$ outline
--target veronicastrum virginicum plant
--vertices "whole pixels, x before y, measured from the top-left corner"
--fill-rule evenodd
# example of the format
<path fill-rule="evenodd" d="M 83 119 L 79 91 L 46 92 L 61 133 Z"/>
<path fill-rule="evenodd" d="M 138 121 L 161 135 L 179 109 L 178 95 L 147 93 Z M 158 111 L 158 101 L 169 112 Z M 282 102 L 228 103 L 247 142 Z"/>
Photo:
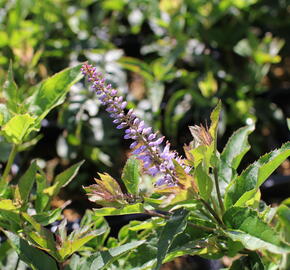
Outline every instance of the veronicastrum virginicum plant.
<path fill-rule="evenodd" d="M 288 199 L 278 207 L 270 207 L 261 201 L 260 186 L 290 154 L 290 142 L 286 143 L 279 148 L 263 156 L 240 173 L 237 170 L 242 159 L 249 150 L 248 135 L 254 131 L 254 126 L 247 126 L 239 129 L 230 137 L 221 154 L 217 149 L 217 130 L 221 106 L 219 102 L 211 115 L 211 127 L 197 126 L 189 127 L 194 140 L 184 148 L 186 159 L 179 157 L 176 152 L 172 151 L 168 142 L 162 147 L 163 139 L 134 114 L 133 110 L 126 111 L 127 103 L 110 84 L 106 84 L 104 77 L 93 67 L 85 62 L 82 70 L 116 125 L 118 129 L 125 129 L 124 138 L 132 140 L 130 148 L 134 149 L 123 170 L 122 179 L 127 191 L 123 191 L 117 181 L 107 174 L 100 174 L 95 184 L 85 188 L 90 199 L 103 207 L 94 210 L 95 216 L 105 216 L 144 213 L 152 217 L 144 221 L 134 221 L 120 230 L 119 239 L 121 243 L 129 243 L 134 240 L 145 241 L 136 248 L 136 252 L 130 253 L 125 260 L 120 258 L 110 249 L 95 260 L 88 263 L 88 269 L 160 269 L 162 263 L 169 261 L 178 256 L 189 254 L 215 259 L 225 256 L 233 257 L 239 255 L 238 259 L 234 261 L 230 269 L 286 269 L 289 265 L 289 216 L 290 212 Z M 118 245 L 117 240 L 110 239 L 114 246 Z"/>

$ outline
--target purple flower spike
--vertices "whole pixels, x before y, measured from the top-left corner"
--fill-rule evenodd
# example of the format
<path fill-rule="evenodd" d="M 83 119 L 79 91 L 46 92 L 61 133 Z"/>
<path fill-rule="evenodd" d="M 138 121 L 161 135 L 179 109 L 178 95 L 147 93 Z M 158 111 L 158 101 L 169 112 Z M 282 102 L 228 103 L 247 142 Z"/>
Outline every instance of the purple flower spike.
<path fill-rule="evenodd" d="M 158 138 L 156 133 L 152 133 L 152 128 L 145 125 L 144 121 L 141 121 L 134 113 L 133 109 L 130 109 L 126 114 L 125 110 L 127 103 L 122 96 L 118 96 L 118 91 L 112 88 L 111 84 L 106 84 L 105 80 L 102 74 L 96 71 L 96 68 L 86 63 L 81 67 L 81 72 L 88 77 L 88 81 L 92 83 L 93 87 L 98 95 L 102 105 L 106 106 L 106 111 L 110 112 L 110 117 L 113 118 L 113 123 L 118 124 L 116 128 L 121 129 L 126 128 L 125 132 L 124 139 L 130 139 L 134 140 L 130 146 L 131 150 L 140 144 L 140 146 L 131 153 L 138 156 L 136 157 L 143 162 L 143 167 L 148 174 L 153 176 L 157 175 L 161 175 L 161 178 L 154 184 L 158 186 L 162 185 L 173 186 L 178 185 L 178 180 L 176 176 L 173 160 L 178 161 L 184 169 L 186 173 L 189 173 L 190 169 L 189 167 L 185 166 L 175 152 L 170 151 L 170 146 L 168 142 L 162 152 L 159 147 L 162 143 L 165 137 Z"/>

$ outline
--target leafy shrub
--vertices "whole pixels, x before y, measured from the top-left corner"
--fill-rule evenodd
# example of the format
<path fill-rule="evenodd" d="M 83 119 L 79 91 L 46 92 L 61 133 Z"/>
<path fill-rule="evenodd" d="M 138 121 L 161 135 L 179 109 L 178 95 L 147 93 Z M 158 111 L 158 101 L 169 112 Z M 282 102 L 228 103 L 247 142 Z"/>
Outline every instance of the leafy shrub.
<path fill-rule="evenodd" d="M 80 79 L 79 66 L 64 70 L 35 86 L 30 96 L 21 97 L 13 78 L 11 68 L 3 89 L 6 100 L 2 105 L 1 118 L 1 133 L 11 150 L 5 169 L 1 178 L 0 223 L 2 232 L 1 255 L 2 266 L 14 264 L 17 270 L 18 266 L 35 269 L 160 269 L 161 264 L 187 254 L 216 259 L 226 256 L 233 257 L 240 253 L 240 258 L 235 261 L 229 269 L 249 268 L 266 269 L 274 268 L 287 269 L 289 248 L 289 203 L 287 199 L 278 207 L 268 207 L 261 199 L 260 186 L 290 154 L 290 144 L 286 143 L 279 148 L 263 156 L 239 174 L 237 170 L 243 157 L 249 150 L 248 135 L 254 131 L 254 125 L 245 126 L 236 131 L 231 137 L 221 153 L 217 150 L 217 131 L 221 107 L 220 101 L 211 114 L 211 123 L 209 128 L 197 125 L 189 127 L 194 140 L 185 149 L 186 159 L 179 157 L 177 153 L 171 150 L 169 141 L 164 148 L 159 148 L 164 138 L 159 136 L 130 110 L 126 109 L 127 103 L 110 84 L 106 83 L 101 74 L 91 65 L 85 64 L 81 67 L 83 74 L 87 75 L 102 103 L 119 129 L 125 128 L 125 139 L 134 139 L 130 147 L 134 149 L 123 170 L 122 179 L 125 189 L 121 188 L 118 182 L 108 174 L 100 174 L 95 184 L 85 188 L 91 200 L 104 207 L 87 211 L 83 217 L 78 228 L 68 231 L 67 222 L 64 218 L 53 231 L 49 229 L 55 222 L 61 220 L 62 208 L 52 209 L 50 203 L 53 197 L 76 176 L 83 161 L 77 163 L 57 175 L 52 182 L 48 181 L 43 170 L 36 161 L 32 162 L 24 174 L 11 185 L 10 169 L 17 152 L 26 150 L 35 140 L 41 119 L 54 107 L 61 104 L 69 86 Z M 128 214 L 147 214 L 147 220 L 143 221 L 133 220 L 119 231 L 118 238 L 108 237 L 110 229 L 104 217 Z"/>

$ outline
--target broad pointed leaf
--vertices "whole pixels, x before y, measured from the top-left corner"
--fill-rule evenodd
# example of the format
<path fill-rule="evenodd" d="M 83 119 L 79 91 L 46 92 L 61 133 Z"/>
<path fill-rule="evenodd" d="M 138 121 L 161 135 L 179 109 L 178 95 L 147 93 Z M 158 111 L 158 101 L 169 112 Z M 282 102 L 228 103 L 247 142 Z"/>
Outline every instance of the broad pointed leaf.
<path fill-rule="evenodd" d="M 244 155 L 249 151 L 250 147 L 248 141 L 248 137 L 250 133 L 254 130 L 254 126 L 253 125 L 247 126 L 239 129 L 235 132 L 231 136 L 223 150 L 220 157 L 220 161 L 218 169 L 218 175 L 220 190 L 221 194 L 223 195 L 227 186 L 236 176 L 236 171 Z"/>
<path fill-rule="evenodd" d="M 79 169 L 84 162 L 84 160 L 73 165 L 61 173 L 57 175 L 54 181 L 54 184 L 50 187 L 46 188 L 43 192 L 47 194 L 52 197 L 56 195 L 62 187 L 64 187 L 68 184 L 69 184 L 72 179 L 77 175 Z"/>
<path fill-rule="evenodd" d="M 91 231 L 91 232 L 84 235 L 80 234 L 75 234 L 73 238 L 74 239 L 67 239 L 64 241 L 59 249 L 59 253 L 63 260 L 64 260 L 69 256 L 76 252 L 77 251 L 79 251 L 81 247 L 94 238 L 100 235 L 105 233 L 107 229 L 103 227 L 102 229 Z"/>
<path fill-rule="evenodd" d="M 122 177 L 123 182 L 125 185 L 128 192 L 129 193 L 136 195 L 139 193 L 139 189 L 140 175 L 139 171 L 140 169 L 140 164 L 138 160 L 136 158 L 132 157 L 128 159 L 125 166 L 123 170 Z"/>
<path fill-rule="evenodd" d="M 38 125 L 42 119 L 55 107 L 62 103 L 71 86 L 82 78 L 80 71 L 81 65 L 76 65 L 78 66 L 68 68 L 63 70 L 49 78 L 41 82 L 41 83 L 34 87 L 33 95 L 29 99 L 27 103 L 29 112 L 33 114 L 38 116 Z"/>
<path fill-rule="evenodd" d="M 271 252 L 276 253 L 285 253 L 290 252 L 290 246 L 284 242 L 280 239 L 280 235 L 271 227 L 260 218 L 257 212 L 249 208 L 241 207 L 232 207 L 226 211 L 223 218 L 224 222 L 228 229 L 225 232 L 228 237 L 235 241 L 239 241 L 243 244 L 245 248 L 252 250 L 258 250 L 265 249 Z"/>
<path fill-rule="evenodd" d="M 33 161 L 28 169 L 21 177 L 18 184 L 20 194 L 22 202 L 25 203 L 28 199 L 29 195 L 35 181 L 37 169 L 37 166 L 36 161 Z"/>
<path fill-rule="evenodd" d="M 22 260 L 34 269 L 37 270 L 58 270 L 57 264 L 55 260 L 44 252 L 28 244 L 28 242 L 20 238 L 15 234 L 7 231 L 5 231 L 5 235 L 9 238 L 9 242 L 13 248 L 18 254 L 21 260 Z"/>
<path fill-rule="evenodd" d="M 243 206 L 247 200 L 254 196 L 255 192 L 259 187 L 271 174 L 290 154 L 290 141 L 280 148 L 262 156 L 259 160 L 252 164 L 237 177 L 230 185 L 227 190 L 225 194 L 225 204 L 226 208 L 230 207 L 238 202 L 237 206 Z"/>
<path fill-rule="evenodd" d="M 187 210 L 183 209 L 178 209 L 167 222 L 162 231 L 157 245 L 158 249 L 157 250 L 157 261 L 156 265 L 154 269 L 156 270 L 160 269 L 162 263 L 165 258 L 168 251 L 176 236 L 180 234 L 185 230 L 187 223 L 186 219 L 189 213 Z"/>
<path fill-rule="evenodd" d="M 45 228 L 32 217 L 30 216 L 26 213 L 21 213 L 22 216 L 24 220 L 28 222 L 31 226 L 29 226 L 25 227 L 25 234 L 29 239 L 31 241 L 41 249 L 45 250 L 47 252 L 57 260 L 61 260 L 61 258 L 56 248 L 56 246 L 53 233 L 47 229 Z"/>
<path fill-rule="evenodd" d="M 108 269 L 109 265 L 113 263 L 116 260 L 122 255 L 124 255 L 129 252 L 135 249 L 141 245 L 146 241 L 142 240 L 140 241 L 134 241 L 124 245 L 109 249 L 109 250 L 99 252 L 94 255 L 90 256 L 87 260 L 83 265 L 80 270 L 103 270 Z"/>

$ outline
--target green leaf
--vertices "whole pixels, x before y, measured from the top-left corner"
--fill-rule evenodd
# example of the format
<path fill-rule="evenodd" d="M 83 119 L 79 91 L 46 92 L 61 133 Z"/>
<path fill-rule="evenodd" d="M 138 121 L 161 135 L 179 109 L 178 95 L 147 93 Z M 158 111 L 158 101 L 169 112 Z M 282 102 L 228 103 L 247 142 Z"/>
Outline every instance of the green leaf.
<path fill-rule="evenodd" d="M 65 270 L 79 270 L 82 264 L 83 264 L 83 260 L 81 260 L 80 256 L 76 254 L 73 254 L 69 261 L 69 265 L 67 264 L 64 269 Z"/>
<path fill-rule="evenodd" d="M 140 168 L 139 161 L 134 157 L 130 157 L 127 161 L 125 166 L 123 170 L 122 177 L 123 182 L 125 185 L 128 192 L 128 193 L 136 195 L 138 195 L 139 191 L 140 176 L 139 172 Z"/>
<path fill-rule="evenodd" d="M 6 105 L 9 110 L 14 113 L 18 113 L 19 111 L 19 90 L 15 82 L 13 77 L 12 62 L 10 62 L 8 72 L 6 81 L 4 82 L 3 89 L 3 95 L 6 100 Z"/>
<path fill-rule="evenodd" d="M 124 245 L 112 248 L 106 251 L 102 251 L 95 254 L 89 257 L 86 262 L 81 268 L 80 270 L 95 270 L 108 269 L 109 265 L 111 264 L 121 256 L 135 249 L 141 245 L 146 241 L 144 240 L 140 240 L 142 241 L 134 241 Z"/>
<path fill-rule="evenodd" d="M 27 202 L 31 190 L 35 181 L 36 174 L 38 166 L 37 167 L 36 161 L 33 161 L 26 172 L 23 174 L 19 180 L 19 181 L 18 185 L 21 199 L 23 203 Z"/>
<path fill-rule="evenodd" d="M 240 206 L 244 205 L 246 201 L 252 198 L 255 194 L 260 185 L 268 178 L 271 174 L 290 154 L 290 141 L 280 148 L 262 156 L 259 160 L 252 164 L 245 170 L 233 181 L 232 181 L 225 194 L 225 207 L 228 208 L 233 205 Z"/>
<path fill-rule="evenodd" d="M 29 238 L 31 242 L 32 241 L 36 244 L 42 249 L 46 251 L 55 258 L 59 260 L 60 258 L 57 250 L 55 245 L 54 236 L 52 232 L 45 228 L 40 224 L 32 217 L 27 214 L 22 212 L 21 215 L 25 221 L 26 221 L 32 226 L 26 226 L 25 229 L 25 236 L 26 234 Z"/>
<path fill-rule="evenodd" d="M 1 135 L 3 135 L 7 140 L 9 142 L 16 144 L 21 144 L 33 129 L 36 120 L 28 114 L 19 114 L 14 116 L 2 127 L 1 131 Z"/>
<path fill-rule="evenodd" d="M 254 131 L 254 125 L 250 125 L 239 129 L 235 132 L 232 135 L 229 139 L 225 147 L 224 148 L 220 158 L 224 162 L 228 164 L 231 168 L 237 169 L 243 156 L 249 151 L 250 147 L 249 143 L 248 142 L 248 137 L 250 133 Z"/>
<path fill-rule="evenodd" d="M 265 249 L 273 253 L 285 253 L 290 252 L 290 246 L 283 242 L 280 238 L 279 234 L 275 232 L 273 228 L 266 223 L 259 217 L 257 212 L 249 208 L 239 207 L 232 207 L 227 210 L 223 217 L 224 222 L 228 229 L 225 231 L 226 235 L 234 241 L 239 241 L 243 244 L 245 248 L 252 250 L 256 250 Z"/>
<path fill-rule="evenodd" d="M 70 183 L 70 182 L 77 174 L 80 167 L 84 162 L 84 160 L 73 165 L 61 173 L 57 175 L 54 181 L 54 184 L 51 186 L 43 190 L 43 193 L 47 194 L 51 197 L 55 196 L 59 191 L 60 189 Z"/>
<path fill-rule="evenodd" d="M 198 186 L 200 196 L 205 200 L 207 200 L 210 198 L 213 187 L 213 182 L 211 178 L 204 170 L 202 164 L 199 164 L 195 170 L 194 173 L 194 177 Z"/>
<path fill-rule="evenodd" d="M 167 223 L 166 222 L 164 219 L 160 218 L 156 218 L 154 217 L 139 224 L 130 226 L 129 229 L 129 230 L 134 231 L 138 231 L 148 229 L 154 229 L 158 227 L 163 226 Z"/>
<path fill-rule="evenodd" d="M 264 270 L 266 269 L 260 257 L 257 253 L 252 252 L 246 256 L 242 256 L 242 257 L 234 261 L 229 270 L 242 270 L 240 269 L 247 270 Z"/>
<path fill-rule="evenodd" d="M 287 206 L 283 204 L 282 204 L 278 207 L 277 211 L 277 215 L 282 226 L 284 230 L 284 237 L 286 242 L 290 243 L 290 208 Z"/>
<path fill-rule="evenodd" d="M 209 129 L 209 132 L 212 138 L 215 142 L 215 146 L 216 146 L 217 134 L 217 132 L 219 120 L 221 109 L 221 102 L 219 101 L 217 105 L 213 111 L 212 112 L 210 118 L 211 121 L 211 125 Z"/>
<path fill-rule="evenodd" d="M 20 228 L 21 221 L 19 215 L 19 208 L 13 204 L 13 201 L 8 199 L 0 199 L 0 226 L 4 228 L 5 229 L 15 232 L 17 232 Z"/>
<path fill-rule="evenodd" d="M 12 116 L 11 115 L 6 105 L 7 104 L 1 104 L 0 102 L 0 126 L 1 126 L 8 122 Z"/>
<path fill-rule="evenodd" d="M 37 222 L 44 226 L 46 226 L 54 222 L 60 218 L 61 216 L 62 209 L 60 208 L 56 208 L 56 209 L 49 211 L 42 212 L 35 215 L 33 217 L 36 221 Z"/>
<path fill-rule="evenodd" d="M 59 105 L 63 102 L 68 91 L 70 87 L 82 78 L 81 71 L 80 73 L 81 64 L 74 67 L 67 68 L 47 79 L 41 82 L 41 83 L 34 87 L 32 96 L 28 99 L 27 103 L 28 107 L 28 111 L 34 115 L 38 116 L 36 125 L 39 125 L 41 120 L 55 107 Z"/>
<path fill-rule="evenodd" d="M 47 187 L 48 183 L 45 175 L 40 169 L 40 174 L 39 172 L 36 176 L 36 191 L 35 208 L 37 213 L 39 213 L 43 211 L 48 203 L 50 198 L 48 195 L 43 193 L 43 190 Z"/>
<path fill-rule="evenodd" d="M 167 253 L 175 238 L 185 230 L 187 223 L 187 217 L 189 213 L 187 210 L 183 209 L 178 209 L 170 218 L 164 227 L 159 238 L 159 240 L 157 246 L 158 247 L 157 252 L 157 261 L 156 265 L 154 269 L 156 270 L 160 269 L 161 266 L 163 261 L 166 256 Z"/>
<path fill-rule="evenodd" d="M 127 205 L 120 209 L 115 208 L 111 207 L 105 207 L 98 209 L 94 209 L 94 212 L 96 216 L 103 216 L 120 215 L 133 214 L 140 213 L 144 213 L 144 209 L 143 204 L 139 203 L 135 204 L 129 205 Z"/>
<path fill-rule="evenodd" d="M 105 233 L 108 229 L 103 227 L 104 228 L 102 228 L 98 230 L 90 231 L 91 232 L 85 235 L 81 235 L 85 233 L 83 231 L 82 233 L 82 228 L 79 229 L 79 231 L 73 231 L 74 234 L 71 240 L 70 237 L 61 243 L 61 248 L 58 249 L 59 254 L 62 258 L 64 260 L 71 255 L 77 251 L 82 247 L 88 242 L 94 238 Z"/>
<path fill-rule="evenodd" d="M 21 260 L 22 260 L 26 263 L 32 268 L 36 270 L 56 270 L 58 269 L 56 261 L 51 257 L 44 252 L 34 247 L 29 245 L 28 242 L 20 238 L 15 234 L 7 231 L 5 231 L 5 235 L 9 238 L 9 242 L 13 248 L 18 254 Z"/>
<path fill-rule="evenodd" d="M 254 130 L 254 125 L 250 125 L 252 126 L 247 126 L 239 129 L 235 132 L 232 135 L 229 139 L 221 154 L 220 158 L 220 162 L 218 172 L 219 183 L 224 187 L 220 189 L 224 192 L 225 186 L 232 180 L 235 175 L 235 169 L 237 169 L 244 155 L 249 151 L 250 147 L 248 141 L 248 137 L 250 133 Z"/>
<path fill-rule="evenodd" d="M 12 149 L 12 145 L 5 140 L 1 135 L 0 138 L 0 162 L 6 163 L 8 161 L 9 155 Z"/>

